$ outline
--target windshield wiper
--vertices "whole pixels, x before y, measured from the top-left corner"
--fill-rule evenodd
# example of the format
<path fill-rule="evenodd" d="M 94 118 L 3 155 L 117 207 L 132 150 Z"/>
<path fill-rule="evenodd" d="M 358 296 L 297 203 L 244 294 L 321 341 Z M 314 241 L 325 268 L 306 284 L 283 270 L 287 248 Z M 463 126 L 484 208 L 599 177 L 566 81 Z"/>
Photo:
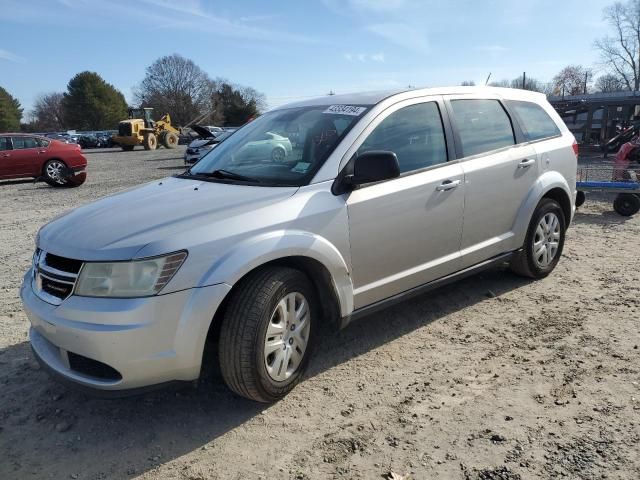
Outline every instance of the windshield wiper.
<path fill-rule="evenodd" d="M 200 174 L 195 175 L 201 175 L 209 177 L 225 179 L 231 179 L 235 180 L 251 182 L 260 183 L 260 180 L 223 169 L 218 169 L 211 172 Z"/>
<path fill-rule="evenodd" d="M 218 169 L 211 172 L 192 172 L 190 169 L 179 176 L 183 176 L 202 177 L 211 178 L 228 179 L 249 182 L 256 183 L 260 183 L 260 180 L 223 169 Z"/>

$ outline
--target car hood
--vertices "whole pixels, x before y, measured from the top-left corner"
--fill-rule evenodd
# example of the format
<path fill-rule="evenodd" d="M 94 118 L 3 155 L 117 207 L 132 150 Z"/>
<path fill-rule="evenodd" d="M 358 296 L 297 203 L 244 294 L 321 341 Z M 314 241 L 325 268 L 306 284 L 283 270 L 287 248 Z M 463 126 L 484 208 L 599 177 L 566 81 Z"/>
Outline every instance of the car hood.
<path fill-rule="evenodd" d="M 208 129 L 202 126 L 198 125 L 192 125 L 190 128 L 203 138 L 207 139 L 210 138 L 214 138 L 215 135 Z"/>
<path fill-rule="evenodd" d="M 56 218 L 42 228 L 38 235 L 38 247 L 46 251 L 64 257 L 85 260 L 125 260 L 141 257 L 137 255 L 144 247 L 146 252 L 154 250 L 165 253 L 182 249 L 186 245 L 172 245 L 170 239 L 174 236 L 182 236 L 190 231 L 195 231 L 204 226 L 222 230 L 226 219 L 254 211 L 287 198 L 297 192 L 297 187 L 261 187 L 208 182 L 177 178 L 166 178 L 96 201 L 73 210 Z"/>

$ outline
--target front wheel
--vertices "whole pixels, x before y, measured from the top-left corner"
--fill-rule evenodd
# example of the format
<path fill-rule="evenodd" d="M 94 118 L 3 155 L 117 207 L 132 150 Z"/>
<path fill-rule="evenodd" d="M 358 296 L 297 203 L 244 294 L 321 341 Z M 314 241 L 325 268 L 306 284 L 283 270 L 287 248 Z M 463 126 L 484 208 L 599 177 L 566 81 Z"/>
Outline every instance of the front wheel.
<path fill-rule="evenodd" d="M 272 150 L 271 157 L 272 161 L 277 162 L 282 162 L 286 158 L 286 154 L 285 150 L 281 147 L 277 147 Z"/>
<path fill-rule="evenodd" d="M 226 308 L 222 321 L 219 344 L 220 369 L 227 386 L 237 394 L 258 402 L 272 402 L 284 397 L 301 379 L 307 366 L 314 334 L 314 324 L 319 320 L 316 292 L 308 277 L 298 270 L 284 267 L 264 269 L 251 274 L 237 285 Z"/>
<path fill-rule="evenodd" d="M 561 207 L 555 200 L 548 198 L 543 198 L 538 205 L 531 219 L 523 247 L 512 260 L 510 267 L 516 273 L 523 276 L 537 279 L 547 277 L 556 266 L 562 253 L 565 239 L 566 223 L 564 214 Z"/>
<path fill-rule="evenodd" d="M 143 141 L 143 145 L 145 150 L 155 150 L 157 147 L 157 138 L 153 133 L 149 133 L 145 135 L 144 136 Z"/>
<path fill-rule="evenodd" d="M 65 173 L 67 169 L 66 165 L 60 160 L 55 159 L 53 160 L 49 160 L 44 166 L 44 178 L 46 182 L 50 185 L 55 187 L 59 187 L 66 186 L 67 182 L 65 177 Z"/>

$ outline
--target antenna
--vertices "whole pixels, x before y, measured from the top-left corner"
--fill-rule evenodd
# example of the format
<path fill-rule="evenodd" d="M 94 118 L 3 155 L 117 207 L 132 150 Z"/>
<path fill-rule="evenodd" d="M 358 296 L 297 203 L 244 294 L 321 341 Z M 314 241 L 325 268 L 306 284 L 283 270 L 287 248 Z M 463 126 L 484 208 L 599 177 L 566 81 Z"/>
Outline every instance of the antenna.
<path fill-rule="evenodd" d="M 491 77 L 491 73 L 490 71 L 485 82 L 485 86 L 487 86 L 489 81 Z"/>

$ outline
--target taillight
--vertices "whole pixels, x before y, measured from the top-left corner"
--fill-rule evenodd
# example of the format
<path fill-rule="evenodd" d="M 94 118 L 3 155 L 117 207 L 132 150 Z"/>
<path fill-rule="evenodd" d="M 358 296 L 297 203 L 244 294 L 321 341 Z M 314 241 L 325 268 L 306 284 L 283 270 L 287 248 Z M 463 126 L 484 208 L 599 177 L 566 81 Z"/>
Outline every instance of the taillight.
<path fill-rule="evenodd" d="M 572 147 L 575 155 L 576 155 L 577 158 L 579 154 L 579 147 L 577 141 L 574 140 Z"/>

